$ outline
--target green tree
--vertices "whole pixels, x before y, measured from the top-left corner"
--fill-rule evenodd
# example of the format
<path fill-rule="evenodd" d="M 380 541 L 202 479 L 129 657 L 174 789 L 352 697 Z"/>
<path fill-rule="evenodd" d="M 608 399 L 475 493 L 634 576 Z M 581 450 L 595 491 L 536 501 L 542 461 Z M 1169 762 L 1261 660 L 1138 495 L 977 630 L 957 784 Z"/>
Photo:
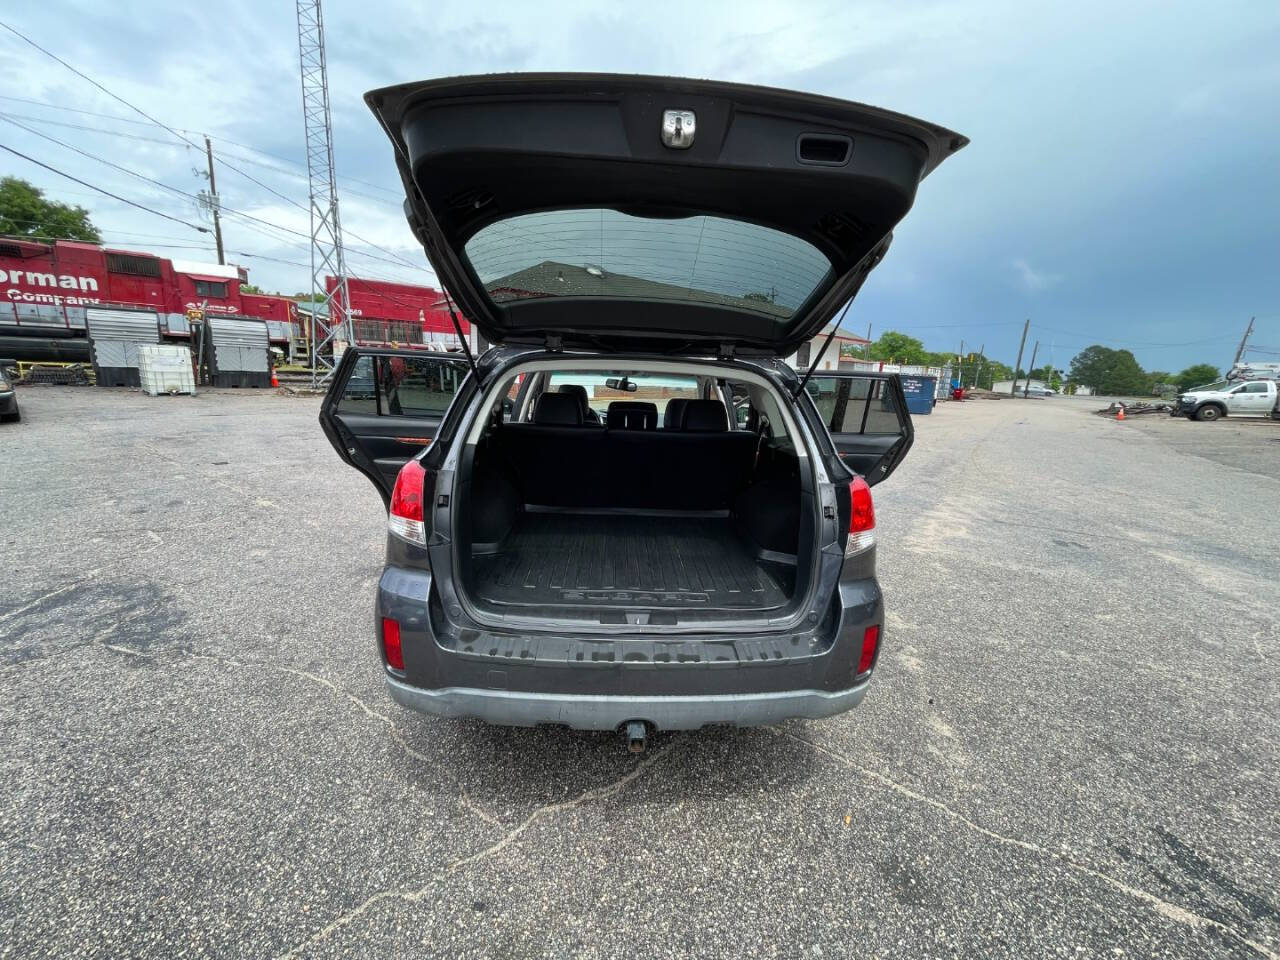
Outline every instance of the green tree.
<path fill-rule="evenodd" d="M 38 239 L 67 239 L 101 243 L 100 233 L 89 220 L 88 211 L 81 207 L 69 205 L 46 199 L 42 190 L 25 180 L 9 176 L 0 178 L 0 235 Z"/>
<path fill-rule="evenodd" d="M 1005 380 L 1011 380 L 1015 377 L 1013 367 L 998 361 L 990 361 L 983 366 L 979 379 L 979 386 L 988 389 L 992 389 L 995 382 Z"/>
<path fill-rule="evenodd" d="M 1201 363 L 1190 366 L 1182 371 L 1174 380 L 1179 391 L 1184 391 L 1196 386 L 1202 386 L 1216 381 L 1220 379 L 1219 369 L 1208 363 Z"/>
<path fill-rule="evenodd" d="M 870 346 L 869 353 L 870 359 L 888 362 L 916 365 L 924 365 L 930 362 L 930 354 L 925 349 L 922 341 L 895 331 L 886 331 Z"/>
<path fill-rule="evenodd" d="M 1157 395 L 1161 393 L 1163 388 L 1165 392 L 1177 382 L 1172 372 L 1165 371 L 1153 370 L 1146 373 L 1150 384 L 1149 391 L 1152 395 Z"/>
<path fill-rule="evenodd" d="M 1069 377 L 1072 382 L 1091 387 L 1097 393 L 1107 395 L 1147 395 L 1150 391 L 1150 380 L 1130 351 L 1113 349 L 1098 345 L 1091 345 L 1072 358 Z"/>
<path fill-rule="evenodd" d="M 1030 378 L 1041 382 L 1056 390 L 1060 388 L 1062 381 L 1062 375 L 1061 371 L 1057 370 L 1047 364 L 1042 367 L 1034 369 L 1030 373 Z"/>

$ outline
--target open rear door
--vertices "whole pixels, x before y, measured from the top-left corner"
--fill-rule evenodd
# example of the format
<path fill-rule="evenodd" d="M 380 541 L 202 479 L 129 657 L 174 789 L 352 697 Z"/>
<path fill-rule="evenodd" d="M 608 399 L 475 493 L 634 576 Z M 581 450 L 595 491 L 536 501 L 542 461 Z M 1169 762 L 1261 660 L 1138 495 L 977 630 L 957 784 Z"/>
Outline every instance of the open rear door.
<path fill-rule="evenodd" d="M 914 440 L 914 429 L 898 375 L 874 372 L 837 372 L 814 373 L 806 385 L 806 390 L 830 433 L 835 447 L 848 467 L 863 476 L 868 485 L 874 485 L 889 476 L 904 459 Z"/>
<path fill-rule="evenodd" d="M 320 417 L 322 428 L 341 459 L 365 475 L 376 487 L 388 506 L 400 467 L 432 441 L 448 409 L 470 369 L 462 357 L 415 350 L 350 347 L 343 356 L 322 405 Z"/>

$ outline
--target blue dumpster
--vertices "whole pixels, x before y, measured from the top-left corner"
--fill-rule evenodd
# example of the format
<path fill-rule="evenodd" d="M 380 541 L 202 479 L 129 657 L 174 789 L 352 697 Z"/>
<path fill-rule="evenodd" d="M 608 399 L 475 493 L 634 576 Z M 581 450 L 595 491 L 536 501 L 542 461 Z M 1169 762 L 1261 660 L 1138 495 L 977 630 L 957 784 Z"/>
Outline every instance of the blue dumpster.
<path fill-rule="evenodd" d="M 931 414 L 935 401 L 937 378 L 930 376 L 904 376 L 900 378 L 905 395 L 909 412 L 914 415 L 926 415 Z"/>

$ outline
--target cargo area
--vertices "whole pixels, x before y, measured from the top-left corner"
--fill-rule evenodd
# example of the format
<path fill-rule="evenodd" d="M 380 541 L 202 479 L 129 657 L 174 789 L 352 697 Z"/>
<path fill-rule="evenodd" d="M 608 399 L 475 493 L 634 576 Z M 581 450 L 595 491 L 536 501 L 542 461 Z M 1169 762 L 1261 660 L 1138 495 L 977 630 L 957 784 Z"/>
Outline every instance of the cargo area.
<path fill-rule="evenodd" d="M 676 608 L 689 606 L 748 611 L 775 610 L 785 605 L 795 584 L 795 565 L 759 558 L 750 542 L 737 531 L 732 517 L 587 515 L 557 512 L 521 512 L 496 552 L 474 557 L 473 593 L 479 598 L 496 606 L 548 606 L 575 605 Z"/>
<path fill-rule="evenodd" d="M 652 623 L 686 622 L 699 617 L 776 616 L 792 603 L 808 572 L 812 535 L 803 533 L 804 501 L 796 457 L 787 444 L 773 444 L 749 431 L 729 429 L 724 405 L 717 400 L 692 400 L 684 417 L 660 427 L 643 405 L 614 404 L 603 424 L 585 422 L 566 396 L 543 395 L 535 423 L 493 423 L 464 468 L 459 489 L 460 581 L 474 605 L 496 615 L 541 616 L 623 622 L 633 614 Z"/>

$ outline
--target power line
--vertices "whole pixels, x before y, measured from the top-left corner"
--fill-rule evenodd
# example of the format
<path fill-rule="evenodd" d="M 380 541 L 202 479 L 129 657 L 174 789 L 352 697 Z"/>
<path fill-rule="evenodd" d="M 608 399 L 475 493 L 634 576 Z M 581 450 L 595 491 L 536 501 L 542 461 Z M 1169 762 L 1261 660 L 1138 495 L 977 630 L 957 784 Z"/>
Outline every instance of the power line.
<path fill-rule="evenodd" d="M 110 90 L 69 63 L 43 47 L 5 22 L 0 21 L 0 26 L 42 53 L 59 63 L 113 99 L 124 105 L 158 126 L 166 130 L 182 141 L 193 147 L 198 146 L 170 127 Z"/>
<path fill-rule="evenodd" d="M 80 109 L 41 100 L 4 95 L 0 95 L 0 100 L 5 100 L 124 123 L 139 125 L 148 125 L 149 121 L 136 120 L 115 115 Z M 222 142 L 305 169 L 305 164 L 295 159 L 263 150 L 258 147 L 235 140 L 221 134 L 208 134 L 213 138 Z M 365 180 L 345 174 L 341 179 L 360 184 L 385 192 L 393 197 L 400 197 L 402 192 Z M 194 136 L 205 135 L 205 131 L 199 131 L 186 128 L 174 128 L 180 131 Z M 120 132 L 95 128 L 84 128 L 124 136 L 128 135 Z M 39 119 L 43 122 L 55 123 L 43 118 L 28 118 Z"/>
<path fill-rule="evenodd" d="M 141 142 L 150 142 L 168 146 L 173 145 L 170 140 L 143 136 L 122 131 L 80 124 L 67 123 L 47 118 L 22 114 L 8 114 L 14 117 L 32 122 L 98 133 Z M 148 122 L 73 108 L 32 99 L 0 95 L 0 100 L 23 103 L 135 125 L 148 126 Z M 229 144 L 281 162 L 304 168 L 300 162 L 218 134 L 209 135 L 221 145 Z M 240 162 L 276 172 L 281 175 L 299 179 L 305 179 L 302 175 L 267 163 L 237 154 L 231 154 Z M 359 178 L 343 175 L 340 180 L 358 183 L 383 192 L 394 198 L 400 196 L 396 191 Z M 348 193 L 391 206 L 398 206 L 397 200 L 378 197 L 348 188 Z M 200 132 L 183 128 L 174 128 L 184 133 L 203 136 Z"/>
<path fill-rule="evenodd" d="M 175 187 L 165 184 L 158 180 L 139 173 L 51 136 L 32 129 L 14 119 L 11 115 L 0 113 L 0 118 L 13 125 L 31 134 L 59 145 L 89 159 L 95 160 L 121 172 L 193 200 L 197 199 L 194 195 Z"/>
<path fill-rule="evenodd" d="M 304 182 L 306 179 L 304 175 L 298 172 L 283 169 L 277 166 L 237 154 L 232 154 L 239 162 L 271 171 L 281 176 Z M 358 196 L 374 202 L 394 207 L 400 206 L 395 201 L 376 196 L 349 188 L 345 188 L 344 194 Z M 217 137 L 212 138 L 221 146 L 226 143 L 233 142 Z M 225 146 L 219 156 L 226 156 Z"/>
<path fill-rule="evenodd" d="M 0 148 L 14 155 L 26 160 L 51 172 L 80 184 L 118 201 L 179 224 L 202 233 L 210 233 L 208 229 L 158 211 L 146 206 L 127 199 L 35 159 L 4 144 L 0 144 Z"/>
<path fill-rule="evenodd" d="M 62 122 L 23 114 L 8 114 L 13 117 L 42 124 L 105 134 L 140 142 L 154 143 L 173 148 L 179 146 L 170 140 L 144 136 L 92 126 Z"/>
<path fill-rule="evenodd" d="M 0 20 L 0 26 L 85 80 L 101 91 L 191 147 L 199 149 L 198 145 L 174 128 L 156 118 L 131 102 L 120 96 L 8 24 Z M 224 166 L 270 193 L 304 211 L 308 211 L 307 207 L 275 190 L 220 156 L 218 159 Z M 354 233 L 347 231 L 353 237 L 367 245 L 399 261 L 402 265 L 417 269 L 422 267 L 401 258 L 392 251 Z"/>
<path fill-rule="evenodd" d="M 197 196 L 127 168 L 105 158 L 89 152 L 51 136 L 32 129 L 12 119 L 12 115 L 0 114 L 0 118 L 27 132 L 61 146 L 89 159 L 94 160 L 133 177 L 178 195 L 193 202 L 198 200 Z M 223 205 L 220 209 L 225 214 L 264 225 L 273 229 L 286 232 L 305 239 L 309 239 L 305 233 L 243 212 Z M 355 249 L 351 249 L 351 254 L 412 269 L 423 269 L 401 258 L 389 259 Z M 149 211 L 189 226 L 186 222 L 155 211 Z M 280 237 L 267 234 L 262 234 L 277 242 L 285 242 Z M 90 184 L 84 184 L 101 193 L 108 192 Z M 116 197 L 134 206 L 142 206 L 131 201 Z M 40 162 L 31 158 L 27 158 L 43 166 Z M 63 173 L 50 167 L 54 172 Z M 207 232 L 205 228 L 195 228 Z M 361 238 L 356 238 L 368 243 Z M 69 174 L 61 174 L 69 177 Z M 116 196 L 108 193 L 109 196 Z M 145 207 L 141 209 L 151 209 Z"/>

